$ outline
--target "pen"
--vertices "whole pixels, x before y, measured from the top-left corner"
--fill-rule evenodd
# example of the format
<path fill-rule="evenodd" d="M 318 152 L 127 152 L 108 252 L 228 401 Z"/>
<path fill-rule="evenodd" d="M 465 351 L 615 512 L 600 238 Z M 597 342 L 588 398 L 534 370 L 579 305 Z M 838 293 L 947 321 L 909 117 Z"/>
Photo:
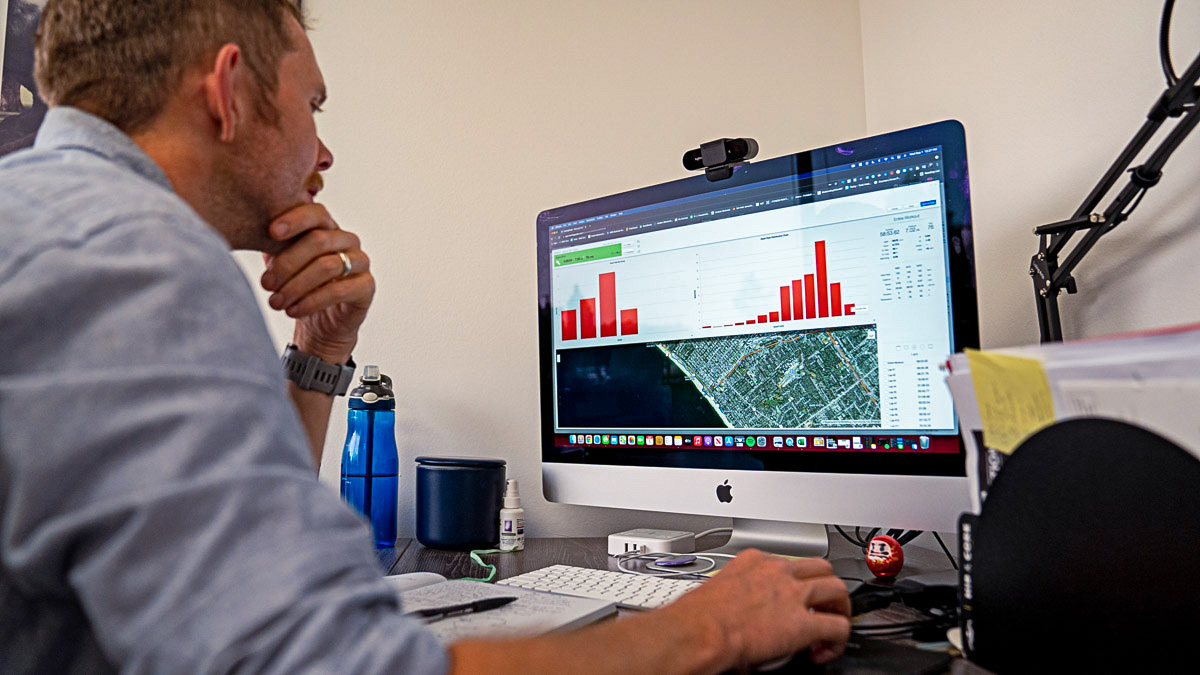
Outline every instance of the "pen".
<path fill-rule="evenodd" d="M 498 608 L 506 605 L 517 600 L 517 597 L 504 596 L 484 599 L 456 605 L 418 610 L 406 613 L 407 616 L 425 619 L 427 623 L 437 621 L 448 617 L 470 613 L 476 613 Z"/>

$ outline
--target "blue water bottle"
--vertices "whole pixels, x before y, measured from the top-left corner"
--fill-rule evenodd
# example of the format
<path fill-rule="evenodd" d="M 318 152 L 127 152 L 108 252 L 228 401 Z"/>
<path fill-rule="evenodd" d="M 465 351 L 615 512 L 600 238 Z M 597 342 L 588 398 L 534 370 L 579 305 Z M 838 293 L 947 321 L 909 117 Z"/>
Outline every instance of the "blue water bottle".
<path fill-rule="evenodd" d="M 378 366 L 366 365 L 358 387 L 349 396 L 348 429 L 341 465 L 341 496 L 369 520 L 377 548 L 394 547 L 397 535 L 398 452 L 395 437 L 395 402 L 391 378 L 380 373 Z"/>

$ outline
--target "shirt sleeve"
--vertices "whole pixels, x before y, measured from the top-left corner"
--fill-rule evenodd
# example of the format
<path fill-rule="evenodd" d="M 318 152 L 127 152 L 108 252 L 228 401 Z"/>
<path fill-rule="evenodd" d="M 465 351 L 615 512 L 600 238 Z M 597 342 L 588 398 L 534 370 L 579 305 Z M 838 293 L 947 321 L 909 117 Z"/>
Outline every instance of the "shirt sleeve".
<path fill-rule="evenodd" d="M 0 552 L 6 573 L 31 596 L 78 598 L 106 655 L 126 673 L 277 672 L 375 672 L 442 673 L 448 668 L 445 650 L 422 624 L 399 615 L 396 595 L 382 579 L 364 522 L 316 479 L 307 443 L 251 289 L 216 234 L 170 222 L 167 216 L 141 218 L 96 229 L 83 241 L 63 243 L 38 253 L 0 287 L 0 423 Z"/>

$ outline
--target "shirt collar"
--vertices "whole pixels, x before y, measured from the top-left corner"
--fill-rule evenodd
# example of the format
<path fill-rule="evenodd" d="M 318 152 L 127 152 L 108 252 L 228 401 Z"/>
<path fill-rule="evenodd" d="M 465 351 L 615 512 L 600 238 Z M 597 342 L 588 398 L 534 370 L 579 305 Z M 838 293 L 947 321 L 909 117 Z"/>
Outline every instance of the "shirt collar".
<path fill-rule="evenodd" d="M 149 180 L 172 192 L 173 188 L 166 174 L 129 136 L 107 121 L 77 108 L 66 106 L 55 106 L 48 111 L 38 132 L 34 145 L 37 149 L 79 149 L 96 154 L 126 167 Z"/>

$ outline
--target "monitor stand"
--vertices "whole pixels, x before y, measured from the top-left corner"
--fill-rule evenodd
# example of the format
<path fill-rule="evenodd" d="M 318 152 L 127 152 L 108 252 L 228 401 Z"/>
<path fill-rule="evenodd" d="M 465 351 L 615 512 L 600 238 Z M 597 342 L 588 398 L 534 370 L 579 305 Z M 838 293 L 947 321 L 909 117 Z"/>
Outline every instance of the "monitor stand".
<path fill-rule="evenodd" d="M 735 555 L 745 549 L 754 548 L 775 554 L 804 557 L 827 557 L 829 550 L 829 539 L 825 525 L 819 524 L 733 518 L 732 534 L 727 544 L 710 552 Z"/>

